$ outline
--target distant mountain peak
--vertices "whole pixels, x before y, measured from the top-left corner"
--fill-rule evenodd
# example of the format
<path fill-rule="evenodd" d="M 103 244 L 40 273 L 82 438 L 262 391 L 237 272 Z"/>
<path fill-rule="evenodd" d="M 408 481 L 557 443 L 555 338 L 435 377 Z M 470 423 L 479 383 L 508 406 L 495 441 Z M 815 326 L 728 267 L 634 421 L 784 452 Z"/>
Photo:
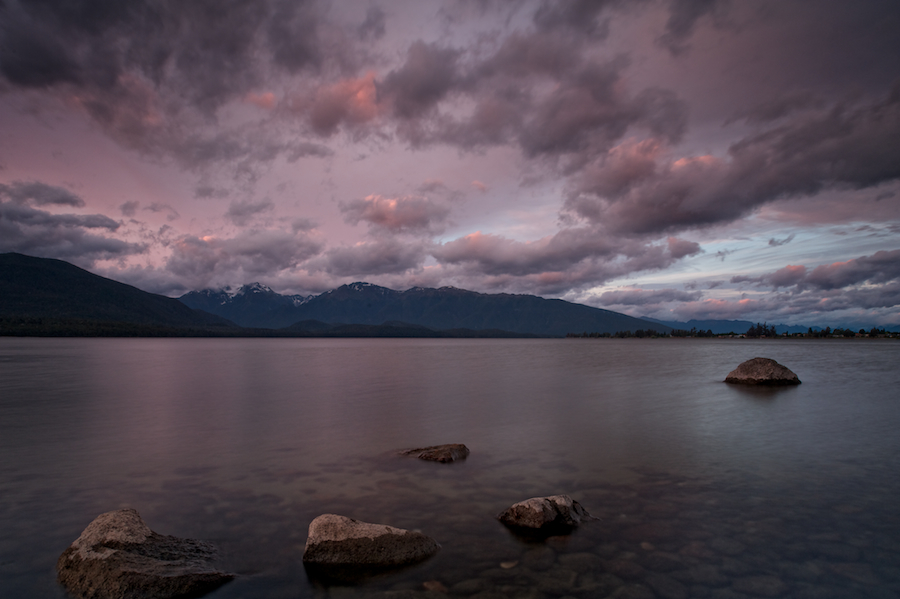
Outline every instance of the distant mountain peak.
<path fill-rule="evenodd" d="M 354 291 L 361 291 L 369 289 L 386 291 L 389 289 L 382 287 L 378 286 L 371 283 L 365 282 L 355 282 L 345 286 Z"/>
<path fill-rule="evenodd" d="M 265 285 L 258 282 L 254 282 L 247 284 L 243 285 L 237 292 L 237 294 L 260 293 L 275 293 L 271 288 Z"/>

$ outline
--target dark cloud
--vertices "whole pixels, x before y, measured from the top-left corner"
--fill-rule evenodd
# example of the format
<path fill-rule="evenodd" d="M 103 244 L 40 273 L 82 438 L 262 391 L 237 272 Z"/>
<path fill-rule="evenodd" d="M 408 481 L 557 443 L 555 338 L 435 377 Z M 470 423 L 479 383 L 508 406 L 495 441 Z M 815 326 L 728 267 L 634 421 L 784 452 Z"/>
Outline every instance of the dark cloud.
<path fill-rule="evenodd" d="M 545 76 L 555 77 L 579 67 L 583 62 L 582 53 L 584 46 L 582 40 L 564 35 L 554 35 L 538 31 L 515 31 L 503 39 L 497 50 L 478 64 L 473 70 L 473 76 L 479 79 L 500 78 L 522 83 L 522 79 L 538 76 Z"/>
<path fill-rule="evenodd" d="M 733 284 L 749 283 L 761 286 L 771 286 L 776 289 L 793 287 L 793 293 L 800 293 L 812 290 L 828 291 L 845 289 L 860 285 L 877 286 L 895 282 L 900 278 L 900 250 L 887 251 L 881 250 L 870 256 L 865 256 L 841 262 L 818 266 L 810 271 L 805 265 L 788 265 L 776 271 L 758 276 L 737 275 L 731 278 Z"/>
<path fill-rule="evenodd" d="M 146 248 L 142 245 L 125 242 L 108 236 L 119 229 L 120 223 L 106 216 L 99 214 L 55 214 L 34 206 L 60 206 L 83 207 L 84 201 L 67 190 L 37 182 L 27 183 L 0 184 L 0 251 L 6 252 L 13 251 L 37 256 L 67 259 L 84 266 L 91 266 L 95 260 L 115 258 L 143 252 Z"/>
<path fill-rule="evenodd" d="M 807 90 L 797 90 L 772 100 L 765 101 L 737 114 L 726 121 L 726 125 L 742 119 L 751 124 L 766 124 L 784 118 L 795 112 L 810 108 L 820 108 L 824 105 L 821 100 L 816 98 L 814 94 Z"/>
<path fill-rule="evenodd" d="M 125 202 L 119 206 L 121 212 L 123 216 L 132 217 L 136 214 L 138 208 L 140 203 L 137 201 L 129 201 Z"/>
<path fill-rule="evenodd" d="M 393 113 L 401 119 L 410 119 L 422 116 L 430 111 L 454 89 L 458 83 L 459 77 L 457 61 L 461 52 L 457 50 L 417 41 L 408 48 L 406 59 L 403 65 L 387 74 L 377 88 L 379 102 L 387 103 L 392 106 Z"/>
<path fill-rule="evenodd" d="M 226 189 L 220 188 L 210 185 L 198 185 L 194 190 L 194 197 L 202 199 L 217 198 L 223 198 L 228 196 L 230 192 Z"/>
<path fill-rule="evenodd" d="M 608 147 L 624 134 L 630 122 L 629 115 L 630 109 L 626 108 L 616 86 L 626 62 L 618 60 L 603 65 L 593 64 L 573 76 L 555 89 L 538 105 L 526 121 L 520 135 L 520 143 L 526 155 L 530 157 L 546 154 L 558 155 L 585 151 L 593 146 Z"/>
<path fill-rule="evenodd" d="M 798 284 L 803 281 L 806 275 L 806 267 L 801 265 L 789 265 L 772 273 L 765 278 L 765 283 L 770 285 L 776 289 L 783 287 L 790 287 Z"/>
<path fill-rule="evenodd" d="M 307 232 L 312 231 L 317 228 L 318 224 L 309 219 L 305 218 L 297 218 L 292 221 L 291 225 L 292 229 L 295 233 L 300 232 Z"/>
<path fill-rule="evenodd" d="M 820 289 L 836 289 L 865 283 L 880 284 L 895 281 L 900 278 L 900 249 L 891 251 L 879 251 L 870 256 L 863 256 L 856 259 L 819 266 L 812 270 L 806 278 L 806 283 Z"/>
<path fill-rule="evenodd" d="M 563 1 L 542 2 L 533 15 L 533 20 L 537 29 L 543 31 L 550 31 L 560 35 L 581 35 L 599 39 L 607 38 L 609 25 L 607 21 L 600 18 L 605 9 L 622 3 L 615 0 L 561 0 Z"/>
<path fill-rule="evenodd" d="M 180 215 L 176 209 L 169 204 L 154 202 L 143 209 L 153 213 L 165 213 L 167 221 L 171 222 L 180 218 Z"/>
<path fill-rule="evenodd" d="M 585 228 L 571 228 L 534 242 L 520 242 L 497 235 L 475 233 L 434 247 L 430 253 L 443 265 L 460 267 L 470 281 L 478 281 L 480 285 L 491 284 L 498 286 L 523 287 L 554 293 L 597 284 L 631 273 L 665 268 L 681 258 L 701 252 L 697 243 L 671 238 L 664 244 L 649 243 L 645 241 L 612 237 L 595 229 Z"/>
<path fill-rule="evenodd" d="M 679 141 L 685 132 L 687 112 L 685 104 L 670 91 L 649 88 L 632 96 L 623 82 L 623 72 L 629 63 L 624 56 L 605 61 L 584 59 L 585 46 L 567 38 L 552 38 L 537 32 L 517 32 L 507 37 L 495 53 L 469 67 L 465 73 L 452 73 L 459 83 L 454 91 L 470 101 L 471 110 L 466 114 L 417 111 L 409 114 L 418 117 L 414 124 L 398 130 L 417 146 L 426 143 L 447 143 L 469 149 L 510 143 L 518 147 L 527 158 L 566 160 L 568 170 L 574 170 L 610 149 L 631 127 L 641 127 L 671 144 Z M 433 94 L 432 100 L 451 94 L 451 88 L 440 88 L 441 94 Z"/>
<path fill-rule="evenodd" d="M 253 229 L 243 231 L 233 237 L 222 237 L 208 236 L 201 238 L 189 235 L 182 236 L 172 244 L 172 252 L 163 269 L 190 289 L 198 289 L 244 283 L 268 277 L 276 277 L 286 271 L 297 268 L 299 264 L 319 254 L 323 248 L 323 242 L 315 236 L 303 231 L 295 233 L 272 229 Z"/>
<path fill-rule="evenodd" d="M 598 297 L 600 305 L 627 305 L 636 306 L 653 305 L 671 302 L 683 302 L 699 300 L 703 294 L 698 291 L 689 292 L 672 289 L 646 290 L 641 289 L 628 289 L 605 292 Z"/>
<path fill-rule="evenodd" d="M 370 6 L 367 11 L 365 21 L 358 27 L 357 32 L 362 39 L 380 39 L 385 35 L 386 27 L 386 13 L 380 8 L 376 6 Z"/>
<path fill-rule="evenodd" d="M 818 289 L 808 290 L 801 293 L 780 293 L 757 298 L 744 298 L 739 300 L 711 299 L 683 302 L 674 307 L 668 316 L 682 320 L 695 319 L 739 319 L 798 322 L 805 325 L 821 325 L 834 322 L 836 318 L 843 323 L 858 321 L 870 326 L 878 322 L 887 323 L 896 322 L 896 308 L 900 303 L 900 282 L 895 281 L 874 287 L 851 287 L 844 289 L 822 290 Z M 866 310 L 865 316 L 860 314 L 860 310 Z"/>
<path fill-rule="evenodd" d="M 787 237 L 783 239 L 769 238 L 768 245 L 772 247 L 776 247 L 788 244 L 795 238 L 795 234 L 793 232 Z"/>
<path fill-rule="evenodd" d="M 67 206 L 80 208 L 85 206 L 84 200 L 75 194 L 61 187 L 49 185 L 39 182 L 14 182 L 10 184 L 0 184 L 0 197 L 6 197 L 12 202 L 19 204 L 29 204 L 41 206 L 53 205 L 58 206 Z"/>
<path fill-rule="evenodd" d="M 326 251 L 322 260 L 307 266 L 311 270 L 322 270 L 332 275 L 341 277 L 350 276 L 397 274 L 421 268 L 426 256 L 423 244 L 402 242 L 392 238 L 385 238 L 361 242 L 351 246 L 339 246 Z"/>
<path fill-rule="evenodd" d="M 677 260 L 686 257 L 693 256 L 704 252 L 698 243 L 673 237 L 670 237 L 666 239 L 668 247 L 669 253 L 673 259 Z"/>
<path fill-rule="evenodd" d="M 219 162 L 239 162 L 237 171 L 253 170 L 255 163 L 270 162 L 281 155 L 291 162 L 305 156 L 322 156 L 329 151 L 289 136 L 288 131 L 259 122 L 250 127 L 231 129 L 220 126 L 218 111 L 224 105 L 265 88 L 270 78 L 305 73 L 319 76 L 324 68 L 343 69 L 354 49 L 337 28 L 323 26 L 324 10 L 317 0 L 229 0 L 224 3 L 205 0 L 184 3 L 143 0 L 120 2 L 103 0 L 43 0 L 39 2 L 7 2 L 0 4 L 0 81 L 9 84 L 8 89 L 39 88 L 55 93 L 67 102 L 77 104 L 114 139 L 125 146 L 150 155 L 175 159 L 188 169 Z"/>
<path fill-rule="evenodd" d="M 232 201 L 224 216 L 234 224 L 238 226 L 245 226 L 259 215 L 273 211 L 275 207 L 273 202 L 267 198 L 256 202 L 250 200 L 238 201 Z"/>
<path fill-rule="evenodd" d="M 372 195 L 365 198 L 339 204 L 340 211 L 343 213 L 345 222 L 355 225 L 362 221 L 386 230 L 396 232 L 408 231 L 417 232 L 431 232 L 439 230 L 448 217 L 449 207 L 423 197 L 411 196 L 388 198 L 378 195 Z"/>
<path fill-rule="evenodd" d="M 616 173 L 615 156 L 611 153 L 593 178 L 583 178 L 578 189 L 566 200 L 565 208 L 581 217 L 621 230 L 637 233 L 658 233 L 733 221 L 767 203 L 783 199 L 815 195 L 827 189 L 861 189 L 900 179 L 900 99 L 892 96 L 879 102 L 852 107 L 839 105 L 744 138 L 730 147 L 727 160 L 711 156 L 690 157 L 643 167 L 644 179 L 626 178 L 628 185 L 610 185 L 612 178 L 606 171 Z"/>
<path fill-rule="evenodd" d="M 20 225 L 52 228 L 103 229 L 114 231 L 120 227 L 118 222 L 106 216 L 98 214 L 83 215 L 69 214 L 54 214 L 25 205 L 14 202 L 3 202 L 3 217 L 6 222 Z"/>
<path fill-rule="evenodd" d="M 689 49 L 687 42 L 694 30 L 698 21 L 703 17 L 716 11 L 724 10 L 728 4 L 727 0 L 670 0 L 670 13 L 665 27 L 665 31 L 657 41 L 673 55 L 681 55 Z"/>
<path fill-rule="evenodd" d="M 324 60 L 319 36 L 320 16 L 317 1 L 289 0 L 277 0 L 272 3 L 272 11 L 266 27 L 267 40 L 275 63 L 293 73 L 308 68 L 319 70 Z"/>

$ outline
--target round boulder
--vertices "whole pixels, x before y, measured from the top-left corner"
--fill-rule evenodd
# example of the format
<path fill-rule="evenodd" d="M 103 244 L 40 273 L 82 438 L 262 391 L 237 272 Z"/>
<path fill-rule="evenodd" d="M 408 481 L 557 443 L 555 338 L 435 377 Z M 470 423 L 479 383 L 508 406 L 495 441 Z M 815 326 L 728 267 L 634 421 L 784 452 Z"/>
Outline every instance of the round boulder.
<path fill-rule="evenodd" d="M 312 564 L 350 566 L 399 566 L 420 561 L 432 556 L 440 549 L 440 545 L 433 539 L 421 533 L 397 528 L 381 524 L 367 523 L 336 514 L 322 514 L 310 522 L 308 538 L 303 556 L 303 561 Z"/>
<path fill-rule="evenodd" d="M 577 526 L 584 520 L 590 520 L 594 518 L 576 501 L 566 495 L 551 496 L 531 498 L 515 504 L 511 506 L 498 515 L 498 519 L 503 523 L 509 526 L 530 529 L 546 529 L 573 528 Z"/>
<path fill-rule="evenodd" d="M 772 359 L 757 357 L 742 363 L 735 369 L 729 373 L 725 380 L 726 383 L 749 385 L 763 385 L 767 386 L 796 385 L 801 383 L 796 374 L 789 369 Z"/>
<path fill-rule="evenodd" d="M 61 555 L 57 564 L 58 581 L 72 594 L 79 597 L 95 599 L 165 599 L 189 596 L 198 597 L 215 589 L 233 579 L 233 575 L 214 569 L 211 564 L 216 552 L 214 546 L 201 541 L 157 534 L 148 528 L 135 509 L 123 509 L 100 514 Z"/>

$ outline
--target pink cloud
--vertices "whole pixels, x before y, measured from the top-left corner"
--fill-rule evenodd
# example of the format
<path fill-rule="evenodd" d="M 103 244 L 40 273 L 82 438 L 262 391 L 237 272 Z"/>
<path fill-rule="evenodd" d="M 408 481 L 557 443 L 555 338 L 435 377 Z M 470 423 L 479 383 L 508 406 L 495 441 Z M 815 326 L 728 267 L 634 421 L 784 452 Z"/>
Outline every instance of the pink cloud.
<path fill-rule="evenodd" d="M 323 85 L 317 88 L 310 97 L 298 96 L 291 101 L 291 111 L 304 115 L 314 132 L 323 136 L 329 136 L 335 133 L 341 125 L 356 127 L 366 124 L 377 118 L 383 109 L 379 106 L 374 73 L 371 72 L 360 78 L 347 78 L 331 84 Z"/>
<path fill-rule="evenodd" d="M 274 108 L 277 103 L 277 101 L 274 93 L 268 92 L 261 93 L 249 92 L 244 98 L 245 102 L 256 106 L 263 109 L 270 110 Z"/>
<path fill-rule="evenodd" d="M 346 222 L 354 224 L 364 221 L 376 226 L 396 232 L 405 231 L 433 231 L 444 222 L 449 214 L 449 208 L 426 198 L 415 196 L 408 196 L 396 198 L 386 198 L 380 195 L 369 195 L 363 199 L 341 203 L 339 206 Z"/>

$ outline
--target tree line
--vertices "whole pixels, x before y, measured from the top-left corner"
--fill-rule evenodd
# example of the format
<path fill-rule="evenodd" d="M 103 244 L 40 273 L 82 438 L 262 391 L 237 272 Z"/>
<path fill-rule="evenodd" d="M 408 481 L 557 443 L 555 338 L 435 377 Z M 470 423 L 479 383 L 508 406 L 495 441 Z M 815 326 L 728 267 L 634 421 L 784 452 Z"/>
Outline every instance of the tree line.
<path fill-rule="evenodd" d="M 839 328 L 833 329 L 829 327 L 815 332 L 810 326 L 807 333 L 803 334 L 796 333 L 792 335 L 787 334 L 779 335 L 774 325 L 770 326 L 766 323 L 758 323 L 750 328 L 742 335 L 747 338 L 763 338 L 793 336 L 800 336 L 812 338 L 851 337 L 865 336 L 870 337 L 899 337 L 900 333 L 892 333 L 883 328 L 873 327 L 868 331 L 860 328 L 858 332 L 848 328 Z M 705 331 L 693 328 L 688 331 L 677 329 L 670 332 L 658 331 L 651 329 L 644 329 L 620 331 L 614 333 L 606 332 L 594 332 L 570 333 L 565 336 L 568 338 L 655 338 L 688 337 L 710 338 L 718 336 L 739 335 L 733 332 L 729 333 L 714 334 L 710 328 Z"/>
<path fill-rule="evenodd" d="M 693 328 L 690 331 L 677 329 L 670 332 L 658 331 L 651 329 L 640 329 L 633 331 L 627 330 L 613 333 L 605 332 L 601 333 L 597 332 L 570 333 L 566 335 L 569 338 L 658 338 L 681 337 L 713 337 L 717 336 L 710 329 L 704 331 Z"/>

